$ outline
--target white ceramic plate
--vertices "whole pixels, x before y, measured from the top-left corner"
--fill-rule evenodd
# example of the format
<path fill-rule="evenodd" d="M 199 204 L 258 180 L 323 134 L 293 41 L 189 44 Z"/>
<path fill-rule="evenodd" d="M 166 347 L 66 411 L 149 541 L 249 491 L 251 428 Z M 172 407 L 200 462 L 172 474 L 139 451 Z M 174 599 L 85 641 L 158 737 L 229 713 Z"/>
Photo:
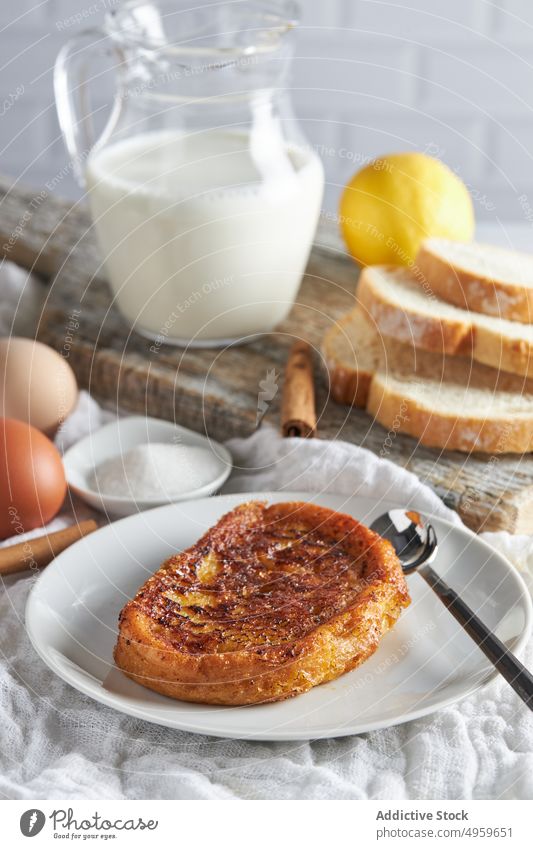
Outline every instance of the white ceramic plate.
<path fill-rule="evenodd" d="M 233 461 L 228 450 L 219 443 L 184 427 L 163 420 L 142 416 L 132 416 L 115 421 L 97 430 L 78 442 L 65 453 L 63 460 L 67 481 L 70 489 L 93 507 L 111 516 L 127 516 L 164 504 L 208 496 L 219 490 L 230 474 Z M 92 487 L 90 478 L 95 467 L 108 458 L 123 454 L 137 445 L 150 442 L 191 445 L 203 447 L 212 451 L 214 463 L 214 473 L 212 481 L 198 488 L 179 495 L 141 500 L 129 497 L 109 496 Z"/>
<path fill-rule="evenodd" d="M 255 496 L 268 501 L 307 500 L 348 513 L 368 524 L 389 506 L 365 499 L 323 494 L 315 498 L 308 494 L 286 492 L 222 496 L 171 505 L 133 516 L 93 533 L 62 553 L 40 576 L 27 602 L 26 623 L 31 641 L 44 662 L 65 681 L 96 700 L 135 717 L 179 729 L 225 737 L 271 740 L 313 739 L 360 733 L 417 718 L 459 700 L 493 678 L 497 673 L 419 576 L 408 578 L 412 602 L 370 660 L 357 669 L 302 696 L 275 704 L 244 707 L 204 706 L 174 701 L 135 684 L 113 666 L 112 654 L 117 632 L 117 617 L 122 606 L 168 555 L 191 544 L 233 506 Z M 500 555 L 468 531 L 434 519 L 440 545 L 435 567 L 513 651 L 521 649 L 531 629 L 532 607 L 528 592 L 518 572 Z"/>

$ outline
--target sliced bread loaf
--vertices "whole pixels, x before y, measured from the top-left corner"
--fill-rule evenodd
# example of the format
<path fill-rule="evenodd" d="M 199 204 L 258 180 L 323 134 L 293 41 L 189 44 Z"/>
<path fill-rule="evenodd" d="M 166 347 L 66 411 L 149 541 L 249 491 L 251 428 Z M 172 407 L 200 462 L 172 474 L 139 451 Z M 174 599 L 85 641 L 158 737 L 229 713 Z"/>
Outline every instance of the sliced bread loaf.
<path fill-rule="evenodd" d="M 525 323 L 533 323 L 533 255 L 513 251 L 493 246 L 476 243 L 465 244 L 443 239 L 429 239 L 423 243 L 416 258 L 415 265 L 421 278 L 426 280 L 435 294 L 444 300 L 460 307 L 488 315 Z"/>
<path fill-rule="evenodd" d="M 533 381 L 493 369 L 466 358 L 450 358 L 417 349 L 381 335 L 372 319 L 359 307 L 344 317 L 327 332 L 323 341 L 323 353 L 330 377 L 331 394 L 336 401 L 367 409 L 387 430 L 404 432 L 416 438 L 424 445 L 462 451 L 477 451 L 495 454 L 507 452 L 522 453 L 533 450 Z"/>
<path fill-rule="evenodd" d="M 474 360 L 512 373 L 533 377 L 533 326 L 470 312 L 439 299 L 426 281 L 420 281 L 414 272 L 394 266 L 369 266 L 362 271 L 357 292 L 358 299 L 374 319 L 381 333 L 397 340 L 426 350 L 444 354 L 472 356 Z"/>

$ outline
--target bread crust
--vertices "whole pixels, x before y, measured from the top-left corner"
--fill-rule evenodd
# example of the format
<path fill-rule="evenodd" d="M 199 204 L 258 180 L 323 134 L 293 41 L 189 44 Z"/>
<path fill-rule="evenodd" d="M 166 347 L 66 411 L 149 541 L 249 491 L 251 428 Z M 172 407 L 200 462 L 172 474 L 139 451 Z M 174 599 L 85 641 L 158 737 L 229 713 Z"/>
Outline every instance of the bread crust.
<path fill-rule="evenodd" d="M 533 322 L 533 288 L 501 280 L 497 278 L 475 273 L 455 263 L 448 262 L 432 249 L 431 242 L 422 244 L 415 261 L 415 265 L 420 275 L 428 281 L 434 293 L 443 300 L 462 308 L 475 312 L 527 324 Z"/>
<path fill-rule="evenodd" d="M 169 559 L 124 608 L 119 618 L 119 634 L 114 656 L 118 667 L 136 682 L 172 698 L 209 704 L 238 705 L 272 702 L 300 694 L 359 665 L 375 651 L 383 634 L 390 629 L 410 599 L 400 565 L 391 545 L 349 516 L 304 503 L 275 504 L 269 507 L 259 502 L 248 502 L 221 519 L 214 528 L 186 552 Z M 191 631 L 160 621 L 160 598 L 174 585 L 182 590 L 185 577 L 206 555 L 206 549 L 214 552 L 223 572 L 208 586 L 192 580 L 189 591 L 219 593 L 218 611 L 223 627 L 218 636 L 191 641 Z M 281 600 L 258 599 L 258 581 L 266 580 L 256 562 L 241 563 L 240 592 L 235 596 L 235 573 L 230 564 L 233 550 L 241 550 L 243 532 L 257 533 L 259 523 L 266 540 L 273 528 L 291 533 L 292 545 L 309 546 L 299 559 L 279 561 L 285 563 L 283 610 L 277 609 Z M 301 568 L 307 569 L 310 583 L 329 574 L 330 562 L 320 559 L 313 547 L 319 538 L 329 540 L 326 557 L 337 557 L 343 569 L 334 579 L 335 563 L 328 583 L 307 594 L 304 606 L 298 582 Z M 241 605 L 243 622 L 227 614 L 235 600 Z M 236 641 L 234 650 L 222 650 L 229 636 Z M 311 605 L 307 617 L 305 604 Z"/>
<path fill-rule="evenodd" d="M 471 356 L 474 360 L 496 368 L 526 377 L 533 377 L 533 346 L 525 339 L 511 339 L 494 329 L 475 322 L 475 318 L 449 317 L 443 318 L 426 313 L 420 313 L 406 305 L 400 305 L 386 295 L 373 279 L 374 270 L 370 267 L 362 270 L 357 292 L 358 300 L 370 314 L 383 334 L 404 343 L 429 351 L 455 356 Z"/>
<path fill-rule="evenodd" d="M 354 371 L 335 364 L 334 360 L 330 359 L 326 360 L 330 381 L 330 388 L 331 396 L 336 402 L 344 404 L 350 404 L 357 408 L 366 408 L 371 385 L 373 380 L 373 375 L 366 371 Z"/>
<path fill-rule="evenodd" d="M 359 408 L 365 408 L 374 374 L 372 369 L 359 366 L 358 368 L 346 367 L 339 363 L 335 350 L 338 336 L 342 335 L 348 341 L 348 334 L 347 330 L 350 323 L 350 314 L 346 314 L 330 327 L 324 336 L 322 344 L 322 352 L 329 377 L 329 389 L 332 399 L 339 403 L 349 404 Z"/>

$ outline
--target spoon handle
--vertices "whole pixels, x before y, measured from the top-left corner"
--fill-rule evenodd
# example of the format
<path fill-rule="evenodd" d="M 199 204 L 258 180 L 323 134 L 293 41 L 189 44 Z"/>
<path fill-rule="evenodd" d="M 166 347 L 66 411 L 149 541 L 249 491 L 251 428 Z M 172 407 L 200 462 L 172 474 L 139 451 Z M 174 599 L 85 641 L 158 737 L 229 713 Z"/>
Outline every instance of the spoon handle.
<path fill-rule="evenodd" d="M 454 617 L 459 622 L 485 655 L 494 665 L 529 708 L 533 711 L 533 676 L 523 665 L 492 632 L 460 597 L 430 566 L 426 564 L 417 570 L 439 597 Z"/>

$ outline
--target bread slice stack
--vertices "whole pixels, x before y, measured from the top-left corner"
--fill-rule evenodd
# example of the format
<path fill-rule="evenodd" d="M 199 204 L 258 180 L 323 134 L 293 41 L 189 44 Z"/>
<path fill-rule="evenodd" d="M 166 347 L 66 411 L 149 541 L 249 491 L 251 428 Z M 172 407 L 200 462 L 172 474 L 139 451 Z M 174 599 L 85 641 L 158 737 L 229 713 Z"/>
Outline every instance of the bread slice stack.
<path fill-rule="evenodd" d="M 330 376 L 332 396 L 336 401 L 365 408 L 386 428 L 411 434 L 424 445 L 453 450 L 497 453 L 533 451 L 533 325 L 529 323 L 530 308 L 533 316 L 533 257 L 482 245 L 464 245 L 442 240 L 427 240 L 410 270 L 393 266 L 369 266 L 362 271 L 357 294 L 359 305 L 327 332 L 323 342 L 323 352 Z"/>

